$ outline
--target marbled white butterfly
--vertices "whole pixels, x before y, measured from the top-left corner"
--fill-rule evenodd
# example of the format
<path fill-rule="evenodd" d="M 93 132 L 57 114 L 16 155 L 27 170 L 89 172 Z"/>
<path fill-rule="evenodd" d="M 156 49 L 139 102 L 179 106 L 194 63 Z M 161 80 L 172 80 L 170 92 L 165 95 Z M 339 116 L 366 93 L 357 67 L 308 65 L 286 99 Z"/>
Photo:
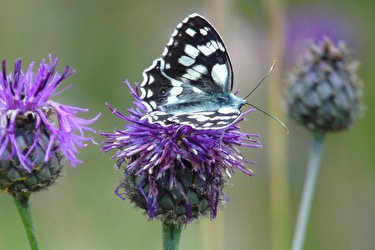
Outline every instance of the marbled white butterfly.
<path fill-rule="evenodd" d="M 188 125 L 196 129 L 220 129 L 229 126 L 239 118 L 241 114 L 240 107 L 245 104 L 246 100 L 236 96 L 231 92 L 233 84 L 233 74 L 230 60 L 223 42 L 216 30 L 205 18 L 197 14 L 191 14 L 178 24 L 164 50 L 161 57 L 153 61 L 152 65 L 143 72 L 143 81 L 140 86 L 140 97 L 149 112 L 143 118 L 152 123 L 158 123 L 165 126 L 175 123 Z"/>

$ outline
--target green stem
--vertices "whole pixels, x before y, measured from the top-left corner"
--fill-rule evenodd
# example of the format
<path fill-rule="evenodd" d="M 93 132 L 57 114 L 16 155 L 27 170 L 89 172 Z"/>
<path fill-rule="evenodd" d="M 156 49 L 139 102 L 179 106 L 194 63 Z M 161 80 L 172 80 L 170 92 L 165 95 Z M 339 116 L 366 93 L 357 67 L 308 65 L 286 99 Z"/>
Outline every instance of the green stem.
<path fill-rule="evenodd" d="M 179 246 L 180 237 L 181 233 L 181 227 L 177 225 L 167 223 L 163 223 L 163 250 L 178 250 Z"/>
<path fill-rule="evenodd" d="M 29 198 L 30 194 L 28 193 L 26 194 L 18 195 L 14 196 L 14 201 L 16 205 L 19 214 L 23 223 L 28 239 L 30 244 L 31 250 L 37 250 L 39 249 L 37 240 L 33 225 L 30 209 L 29 204 Z"/>
<path fill-rule="evenodd" d="M 307 169 L 301 202 L 298 215 L 294 236 L 292 250 L 302 250 L 306 234 L 309 217 L 317 179 L 323 149 L 324 139 L 324 133 L 313 133 L 313 140 L 311 145 L 309 163 L 308 161 Z"/>

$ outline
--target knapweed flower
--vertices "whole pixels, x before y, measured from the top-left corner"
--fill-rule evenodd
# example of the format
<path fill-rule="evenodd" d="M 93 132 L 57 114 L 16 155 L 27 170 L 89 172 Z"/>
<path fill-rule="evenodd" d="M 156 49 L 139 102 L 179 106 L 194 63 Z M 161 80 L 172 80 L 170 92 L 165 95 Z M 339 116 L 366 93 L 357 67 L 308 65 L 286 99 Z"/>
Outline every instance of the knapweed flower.
<path fill-rule="evenodd" d="M 298 7 L 289 9 L 289 11 L 286 16 L 285 31 L 286 61 L 289 65 L 294 62 L 294 58 L 305 48 L 307 39 L 317 42 L 323 41 L 324 37 L 329 37 L 334 44 L 344 39 L 349 44 L 357 51 L 361 49 L 361 31 L 358 27 L 357 21 L 357 17 L 351 13 L 343 11 L 330 3 L 329 1 L 320 1 L 320 3 L 314 2 L 307 2 L 303 4 L 299 4 Z"/>
<path fill-rule="evenodd" d="M 115 193 L 123 199 L 127 198 L 138 207 L 146 211 L 150 219 L 157 218 L 166 223 L 179 225 L 186 224 L 203 216 L 210 215 L 211 219 L 216 217 L 218 205 L 222 205 L 228 200 L 223 191 L 232 172 L 236 169 L 251 177 L 252 173 L 245 165 L 254 163 L 244 158 L 235 146 L 242 146 L 254 148 L 261 148 L 260 144 L 255 138 L 259 135 L 243 133 L 239 131 L 238 123 L 242 121 L 243 117 L 233 124 L 226 128 L 214 130 L 197 130 L 187 125 L 172 124 L 168 126 L 163 126 L 157 123 L 152 124 L 142 118 L 146 113 L 146 109 L 139 99 L 138 87 L 134 91 L 127 82 L 135 99 L 134 108 L 128 109 L 129 116 L 125 116 L 107 104 L 110 110 L 117 116 L 128 123 L 123 130 L 117 129 L 112 133 L 101 133 L 108 138 L 101 145 L 103 151 L 118 150 L 112 159 L 117 159 L 116 169 L 124 168 L 123 178 Z"/>
<path fill-rule="evenodd" d="M 42 61 L 36 74 L 33 70 L 34 63 L 31 63 L 25 74 L 21 68 L 21 59 L 16 61 L 13 73 L 6 74 L 6 61 L 2 61 L 2 69 L 0 73 L 0 190 L 13 195 L 23 192 L 28 193 L 38 191 L 45 188 L 54 183 L 57 178 L 62 174 L 62 161 L 65 157 L 73 167 L 81 162 L 76 156 L 78 147 L 86 147 L 86 141 L 93 142 L 93 138 L 84 137 L 84 131 L 96 132 L 87 126 L 97 120 L 98 116 L 90 121 L 76 116 L 77 112 L 85 112 L 89 110 L 61 104 L 48 99 L 54 94 L 56 89 L 64 79 L 75 73 L 67 66 L 61 75 L 56 70 L 58 60 L 50 57 L 50 63 Z"/>
<path fill-rule="evenodd" d="M 345 45 L 341 41 L 336 47 L 327 37 L 323 42 L 317 45 L 312 44 L 305 53 L 294 69 L 289 75 L 287 81 L 287 85 L 285 98 L 286 102 L 286 107 L 288 114 L 294 121 L 312 131 L 321 132 L 334 132 L 346 129 L 355 123 L 361 115 L 363 108 L 361 99 L 362 95 L 362 83 L 358 78 L 356 72 L 358 64 L 350 60 Z"/>

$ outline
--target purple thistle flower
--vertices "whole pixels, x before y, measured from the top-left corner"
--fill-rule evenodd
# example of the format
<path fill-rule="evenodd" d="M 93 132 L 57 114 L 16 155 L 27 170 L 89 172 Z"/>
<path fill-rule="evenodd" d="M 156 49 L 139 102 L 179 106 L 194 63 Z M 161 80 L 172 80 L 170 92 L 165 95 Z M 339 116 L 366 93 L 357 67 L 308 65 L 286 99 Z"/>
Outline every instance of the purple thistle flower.
<path fill-rule="evenodd" d="M 202 215 L 210 215 L 213 220 L 216 216 L 218 205 L 228 200 L 222 191 L 226 185 L 231 173 L 237 169 L 250 177 L 252 173 L 244 164 L 255 164 L 243 157 L 236 146 L 243 146 L 253 148 L 261 148 L 260 142 L 254 139 L 260 135 L 243 133 L 239 131 L 238 123 L 244 120 L 244 116 L 234 124 L 226 128 L 213 130 L 198 130 L 186 125 L 172 124 L 166 127 L 156 123 L 151 124 L 146 119 L 141 119 L 146 113 L 146 107 L 141 103 L 137 86 L 135 92 L 126 81 L 135 99 L 135 108 L 128 109 L 129 116 L 124 115 L 107 104 L 107 106 L 114 114 L 128 123 L 123 130 L 115 129 L 114 133 L 100 133 L 107 138 L 100 146 L 105 153 L 114 149 L 118 151 L 111 159 L 117 159 L 116 166 L 117 171 L 126 163 L 123 180 L 116 190 L 116 194 L 124 199 L 129 198 L 137 206 L 147 211 L 149 219 L 158 218 L 167 223 L 180 224 L 188 223 Z M 252 109 L 243 114 L 251 113 Z M 121 189 L 126 189 L 123 194 Z"/>
<path fill-rule="evenodd" d="M 361 50 L 361 42 L 358 38 L 362 37 L 361 34 L 360 25 L 356 25 L 356 18 L 348 12 L 346 13 L 335 5 L 333 5 L 328 2 L 320 2 L 322 3 L 310 2 L 312 3 L 301 4 L 299 7 L 291 9 L 287 16 L 286 31 L 286 48 L 285 50 L 287 58 L 289 64 L 292 64 L 296 56 L 301 53 L 309 42 L 319 43 L 325 40 L 325 37 L 329 37 L 333 43 L 337 43 L 343 40 L 352 45 L 357 52 Z"/>
<path fill-rule="evenodd" d="M 33 70 L 33 61 L 25 73 L 21 70 L 21 59 L 17 60 L 14 67 L 14 72 L 7 75 L 5 59 L 2 63 L 2 69 L 0 73 L 0 171 L 0 189 L 11 193 L 15 190 L 35 191 L 51 184 L 49 179 L 56 179 L 62 167 L 61 162 L 62 157 L 67 158 L 71 165 L 75 167 L 80 161 L 76 156 L 78 147 L 86 147 L 86 141 L 94 142 L 92 138 L 85 137 L 84 131 L 96 132 L 87 126 L 96 121 L 100 115 L 89 121 L 75 116 L 79 112 L 85 112 L 89 110 L 61 104 L 48 99 L 51 95 L 60 93 L 54 92 L 64 79 L 74 74 L 67 65 L 62 74 L 55 72 L 58 61 L 50 56 L 48 64 L 43 59 L 36 74 Z M 32 176 L 38 180 L 29 180 Z M 29 183 L 23 183 L 22 179 Z M 42 171 L 44 175 L 40 177 Z"/>

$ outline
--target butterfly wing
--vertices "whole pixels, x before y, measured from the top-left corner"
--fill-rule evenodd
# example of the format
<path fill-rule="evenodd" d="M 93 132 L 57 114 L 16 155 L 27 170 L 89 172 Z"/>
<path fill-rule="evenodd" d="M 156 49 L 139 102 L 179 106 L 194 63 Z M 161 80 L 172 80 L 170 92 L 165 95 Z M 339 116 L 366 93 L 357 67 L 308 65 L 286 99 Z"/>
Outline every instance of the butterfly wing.
<path fill-rule="evenodd" d="M 198 129 L 221 128 L 233 123 L 240 116 L 239 106 L 243 103 L 242 99 L 236 97 L 231 93 L 233 82 L 232 66 L 222 39 L 211 24 L 198 14 L 192 14 L 179 23 L 166 46 L 161 58 L 155 60 L 151 66 L 143 72 L 143 81 L 140 86 L 141 99 L 147 108 L 149 113 L 145 118 L 152 122 L 157 122 L 164 126 L 174 123 L 186 124 Z M 221 99 L 236 101 L 235 105 L 225 107 Z"/>
<path fill-rule="evenodd" d="M 183 20 L 177 27 L 170 39 L 162 55 L 162 61 L 163 69 L 162 73 L 171 78 L 193 86 L 207 93 L 217 93 L 222 92 L 227 93 L 232 90 L 233 81 L 232 68 L 231 63 L 224 44 L 220 36 L 209 22 L 201 16 L 197 14 L 192 14 Z"/>

